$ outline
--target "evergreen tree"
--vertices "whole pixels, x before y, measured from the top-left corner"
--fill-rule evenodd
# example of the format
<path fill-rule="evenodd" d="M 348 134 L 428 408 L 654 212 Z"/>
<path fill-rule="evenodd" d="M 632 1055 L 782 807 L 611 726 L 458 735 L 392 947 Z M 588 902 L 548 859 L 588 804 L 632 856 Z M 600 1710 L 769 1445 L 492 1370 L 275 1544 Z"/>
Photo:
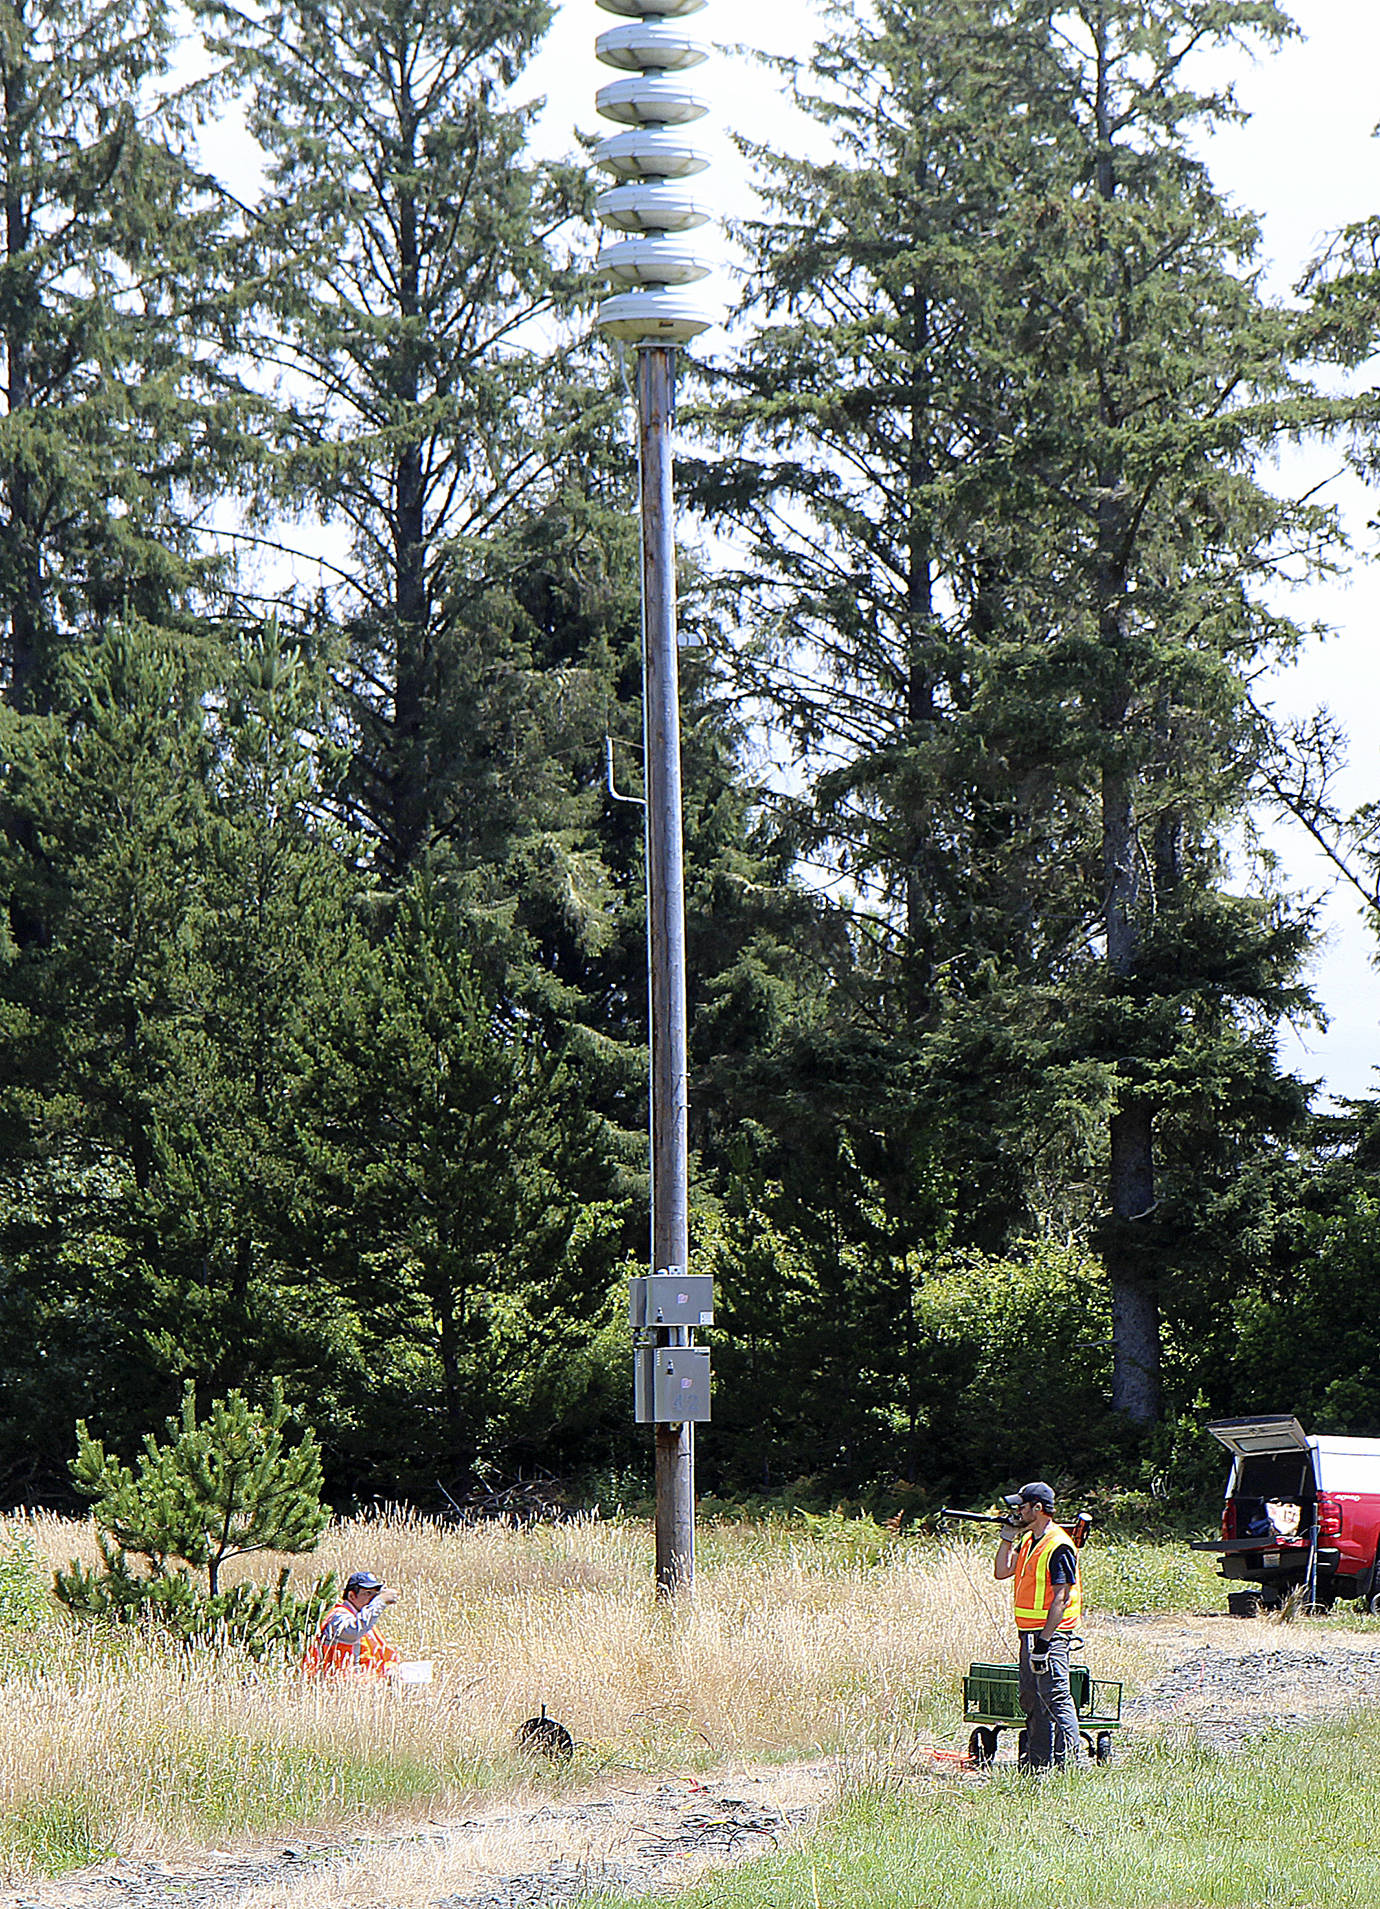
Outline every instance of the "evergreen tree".
<path fill-rule="evenodd" d="M 47 717 L 2 712 L 9 783 L 40 823 L 43 857 L 13 861 L 9 877 L 51 924 L 47 941 L 17 951 L 0 974 L 6 1087 L 0 1098 L 0 1362 L 10 1467 L 38 1459 L 49 1484 L 75 1408 L 114 1440 L 134 1436 L 185 1378 L 218 1389 L 280 1379 L 320 1429 L 335 1472 L 386 1490 L 432 1486 L 438 1449 L 460 1466 L 594 1426 L 608 1396 L 608 1290 L 626 1238 L 630 1191 L 608 1161 L 600 1122 L 581 1108 L 572 1069 L 531 1014 L 490 1004 L 445 909 L 421 896 L 381 908 L 357 844 L 330 819 L 329 788 L 341 769 L 303 739 L 326 731 L 319 678 L 272 627 L 225 662 L 224 681 L 157 632 L 120 631 L 68 670 L 69 705 Z"/>
<path fill-rule="evenodd" d="M 275 1384 L 267 1410 L 254 1409 L 237 1391 L 213 1401 L 206 1417 L 198 1421 L 194 1387 L 185 1388 L 180 1418 L 167 1421 L 168 1443 L 146 1436 L 136 1472 L 111 1454 L 78 1422 L 78 1452 L 71 1469 L 78 1487 L 92 1502 L 92 1516 L 122 1551 L 148 1559 L 151 1570 L 161 1573 L 172 1559 L 206 1570 L 208 1596 L 218 1596 L 220 1570 L 229 1560 L 267 1550 L 301 1554 L 314 1548 L 330 1521 L 330 1510 L 319 1502 L 322 1482 L 319 1448 L 309 1430 L 290 1446 L 284 1436 L 289 1417 L 280 1386 Z"/>
<path fill-rule="evenodd" d="M 1307 923 L 1226 892 L 1222 840 L 1247 806 L 1253 772 L 1269 749 L 1246 693 L 1250 672 L 1290 649 L 1297 633 L 1266 607 L 1258 580 L 1277 566 L 1314 556 L 1331 525 L 1316 510 L 1279 501 L 1254 476 L 1255 461 L 1280 437 L 1328 415 L 1290 373 L 1298 347 L 1293 315 L 1261 298 L 1251 269 L 1257 227 L 1218 200 L 1190 139 L 1232 111 L 1230 95 L 1201 93 L 1193 83 L 1192 59 L 1201 48 L 1283 38 L 1290 23 L 1274 5 L 1168 0 L 1154 6 L 1094 0 L 1073 9 L 1062 90 L 1072 134 L 1066 192 L 1048 230 L 1019 260 L 1028 306 L 1020 343 L 1029 373 L 1017 462 L 1054 534 L 1050 577 L 1063 602 L 1064 665 L 1098 806 L 1097 922 L 1103 943 L 1082 1043 L 1110 1061 L 1109 1216 L 1100 1236 L 1113 1287 L 1114 1404 L 1142 1424 L 1159 1412 L 1159 1287 L 1183 1252 L 1173 1209 L 1157 1223 L 1156 1128 L 1227 1126 L 1252 1102 L 1259 1132 L 1284 1129 L 1302 1112 L 1299 1089 L 1278 1080 L 1269 1028 L 1306 1001 L 1296 979 Z"/>
<path fill-rule="evenodd" d="M 195 261 L 218 217 L 184 155 L 186 132 L 168 75 L 176 28 L 162 0 L 121 0 L 118 5 L 31 0 L 5 9 L 0 37 L 0 330 L 5 404 L 0 426 L 0 620 L 6 693 L 20 708 L 45 705 L 55 659 L 70 636 L 126 612 L 158 617 L 182 601 L 196 549 L 187 525 L 191 501 L 215 484 L 236 428 L 237 405 L 214 391 L 209 362 L 195 363 L 190 330 L 199 307 L 200 268 Z"/>
<path fill-rule="evenodd" d="M 753 335 L 719 408 L 719 423 L 745 448 L 705 472 L 703 499 L 747 533 L 756 562 L 740 583 L 756 609 L 744 680 L 774 700 L 809 772 L 806 824 L 832 868 L 855 887 L 848 1021 L 930 1102 L 968 1226 L 974 1206 L 1009 1229 L 1039 1218 L 1042 1177 L 1084 1192 L 1060 1218 L 1088 1225 L 1100 1176 L 1109 1213 L 1097 1236 L 1113 1280 L 1114 1402 L 1141 1424 L 1158 1412 L 1159 1300 L 1189 1287 L 1204 1258 L 1195 1182 L 1206 1136 L 1234 1156 L 1299 1119 L 1302 1090 L 1278 1077 L 1270 1028 L 1307 1002 L 1295 979 L 1307 932 L 1269 897 L 1228 894 L 1223 843 L 1243 815 L 1269 742 L 1248 703 L 1248 675 L 1295 637 L 1259 598 L 1272 566 L 1313 556 L 1327 520 L 1256 483 L 1252 463 L 1279 436 L 1327 414 L 1291 377 L 1292 319 L 1260 298 L 1250 263 L 1256 228 L 1219 201 L 1189 141 L 1231 109 L 1229 97 L 1195 92 L 1186 65 L 1199 48 L 1287 30 L 1276 7 L 1205 0 L 925 6 L 852 7 L 796 82 L 805 108 L 834 129 L 840 156 L 826 165 L 759 157 L 776 217 L 754 229 Z"/>
<path fill-rule="evenodd" d="M 315 1013 L 354 934 L 363 880 L 348 841 L 314 823 L 326 767 L 306 754 L 301 734 L 319 726 L 316 684 L 271 632 L 218 672 L 205 651 L 136 625 L 117 629 L 61 673 L 62 705 L 45 716 L 2 710 L 6 797 L 34 819 L 34 851 L 12 842 L 3 869 L 11 890 L 46 928 L 43 939 L 12 948 L 0 974 L 5 1085 L 0 1101 L 1 1376 L 13 1426 L 6 1462 L 37 1457 L 51 1476 L 75 1409 L 118 1438 L 142 1428 L 188 1375 L 216 1388 L 279 1372 L 301 1393 L 318 1389 L 341 1351 L 335 1321 L 322 1313 L 284 1219 L 293 1204 L 292 1108 L 285 1062 L 297 1021 Z"/>
<path fill-rule="evenodd" d="M 360 938 L 333 976 L 333 1000 L 300 1030 L 293 1070 L 303 1188 L 298 1205 L 311 1230 L 301 1249 L 317 1263 L 322 1306 L 346 1302 L 358 1336 L 363 1383 L 357 1399 L 340 1398 L 332 1435 L 379 1484 L 433 1483 L 438 1463 L 467 1483 L 476 1459 L 570 1435 L 605 1399 L 609 1295 L 627 1218 L 599 1123 L 584 1108 L 569 1058 L 547 1043 L 537 1023 L 488 999 L 447 913 L 425 890 L 408 897 L 390 934 L 374 946 Z"/>
<path fill-rule="evenodd" d="M 552 564 L 573 590 L 590 558 L 601 421 L 609 405 L 542 340 L 563 283 L 554 241 L 584 186 L 575 174 L 534 164 L 525 151 L 531 113 L 503 99 L 550 20 L 547 0 L 402 0 L 383 11 L 340 0 L 322 7 L 291 0 L 262 14 L 208 1 L 199 8 L 229 84 L 247 93 L 249 126 L 267 153 L 269 190 L 247 219 L 245 255 L 257 263 L 248 353 L 284 371 L 267 482 L 273 509 L 305 510 L 350 540 L 324 608 L 349 637 L 345 683 L 355 748 L 349 795 L 355 817 L 374 834 L 383 878 L 396 885 L 435 854 L 476 880 L 476 912 L 510 905 L 511 886 L 486 893 L 483 874 L 516 858 L 527 881 L 587 888 L 569 762 L 570 741 L 597 762 L 605 698 L 589 683 L 589 654 L 546 654 L 532 590 L 533 571 Z M 595 703 L 586 731 L 571 717 Z"/>

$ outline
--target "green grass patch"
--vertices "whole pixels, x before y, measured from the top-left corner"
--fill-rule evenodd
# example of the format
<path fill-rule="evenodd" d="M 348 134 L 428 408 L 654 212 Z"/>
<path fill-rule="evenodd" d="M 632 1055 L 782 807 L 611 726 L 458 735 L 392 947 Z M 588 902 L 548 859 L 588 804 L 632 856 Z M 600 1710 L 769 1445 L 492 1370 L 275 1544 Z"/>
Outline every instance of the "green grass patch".
<path fill-rule="evenodd" d="M 716 1875 L 698 1890 L 654 1898 L 658 1909 L 993 1909 L 1252 1909 L 1372 1909 L 1380 1899 L 1380 1816 L 1374 1809 L 1375 1770 L 1380 1759 L 1380 1718 L 1367 1717 L 1306 1735 L 1271 1733 L 1237 1756 L 1167 1740 L 1122 1741 L 1118 1764 L 1038 1779 L 1000 1768 L 988 1782 L 856 1790 L 818 1833 L 782 1854 Z"/>
<path fill-rule="evenodd" d="M 5 1813 L 0 1819 L 0 1860 L 37 1875 L 56 1876 L 117 1854 L 98 1801 L 77 1789 L 58 1792 Z"/>
<path fill-rule="evenodd" d="M 162 1777 L 172 1784 L 182 1820 L 206 1831 L 266 1831 L 406 1802 L 445 1789 L 449 1773 L 441 1756 L 435 1762 L 395 1752 L 368 1756 L 342 1750 L 233 1735 L 217 1740 L 198 1737 L 151 1746 L 149 1798 L 150 1813 L 155 1813 Z"/>
<path fill-rule="evenodd" d="M 1082 1552 L 1080 1561 L 1085 1601 L 1091 1610 L 1119 1615 L 1217 1610 L 1225 1609 L 1225 1589 L 1216 1571 L 1216 1560 L 1209 1554 L 1191 1552 L 1184 1544 L 1157 1545 L 1139 1541 L 1100 1541 L 1095 1533 Z"/>
<path fill-rule="evenodd" d="M 214 1741 L 171 1731 L 149 1742 L 147 1760 L 134 1786 L 102 1787 L 99 1774 L 0 1815 L 0 1860 L 33 1874 L 51 1876 L 117 1855 L 121 1821 L 132 1807 L 183 1833 L 213 1839 L 228 1833 L 285 1833 L 373 1814 L 379 1810 L 466 1795 L 515 1777 L 517 1772 L 450 1756 L 439 1746 L 435 1760 L 397 1754 L 366 1756 L 232 1735 Z"/>

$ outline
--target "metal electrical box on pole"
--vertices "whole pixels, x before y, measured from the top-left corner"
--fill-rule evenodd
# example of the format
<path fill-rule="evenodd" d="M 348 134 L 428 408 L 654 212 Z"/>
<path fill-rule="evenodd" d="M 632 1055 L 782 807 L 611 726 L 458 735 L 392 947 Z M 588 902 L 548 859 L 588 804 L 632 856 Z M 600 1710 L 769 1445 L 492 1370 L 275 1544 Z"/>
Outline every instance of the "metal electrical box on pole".
<path fill-rule="evenodd" d="M 716 314 L 687 290 L 710 270 L 684 235 L 705 224 L 708 214 L 683 183 L 709 164 L 683 129 L 708 111 L 704 101 L 681 76 L 707 59 L 708 47 L 687 35 L 678 21 L 701 10 L 706 0 L 598 0 L 603 9 L 633 22 L 601 34 L 595 50 L 602 63 L 633 75 L 602 88 L 597 104 L 602 115 L 630 129 L 603 140 L 593 155 L 619 182 L 595 202 L 600 218 L 622 236 L 601 251 L 597 267 L 616 292 L 599 305 L 598 327 L 636 350 L 641 520 L 650 1046 L 651 1274 L 632 1283 L 636 1419 L 656 1427 L 656 1584 L 663 1598 L 689 1594 L 694 1577 L 694 1425 L 710 1417 L 709 1353 L 692 1343 L 695 1328 L 713 1323 L 712 1283 L 688 1274 L 688 1059 L 684 881 L 672 443 L 677 347 L 711 327 Z"/>

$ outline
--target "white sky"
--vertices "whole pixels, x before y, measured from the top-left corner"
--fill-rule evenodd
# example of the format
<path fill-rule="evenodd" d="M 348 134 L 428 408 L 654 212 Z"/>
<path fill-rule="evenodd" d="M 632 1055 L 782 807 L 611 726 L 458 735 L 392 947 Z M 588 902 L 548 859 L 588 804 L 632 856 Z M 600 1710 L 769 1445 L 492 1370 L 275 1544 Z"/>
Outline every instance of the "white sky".
<path fill-rule="evenodd" d="M 1245 126 L 1219 131 L 1205 152 L 1220 190 L 1261 216 L 1269 286 L 1284 297 L 1329 231 L 1380 210 L 1380 143 L 1372 135 L 1380 113 L 1380 0 L 1296 0 L 1291 10 L 1304 36 L 1265 59 L 1232 62 L 1240 102 L 1252 115 Z M 1338 471 L 1337 453 L 1318 451 L 1293 456 L 1279 473 L 1279 487 L 1301 491 L 1331 479 L 1326 494 L 1340 503 L 1357 549 L 1349 578 L 1281 595 L 1280 606 L 1303 622 L 1324 622 L 1334 632 L 1273 685 L 1278 706 L 1297 713 L 1324 703 L 1343 721 L 1350 738 L 1350 768 L 1343 792 L 1349 806 L 1380 799 L 1380 572 L 1365 556 L 1378 542 L 1369 522 L 1380 510 L 1380 498 Z M 1380 1061 L 1380 985 L 1370 964 L 1375 943 L 1355 906 L 1299 831 L 1281 830 L 1275 842 L 1293 885 L 1310 894 L 1327 894 L 1328 940 L 1315 966 L 1314 980 L 1332 1022 L 1326 1035 L 1285 1036 L 1283 1061 L 1342 1095 L 1368 1092 Z M 752 210 L 752 180 L 725 135 L 727 128 L 801 152 L 820 134 L 786 105 L 774 74 L 727 50 L 695 74 L 696 84 L 715 101 L 715 119 L 695 134 L 716 159 L 695 189 L 734 216 Z M 574 151 L 573 131 L 610 132 L 594 111 L 594 92 L 616 76 L 593 58 L 594 37 L 620 21 L 588 0 L 564 0 L 543 50 L 524 77 L 521 92 L 546 98 L 541 140 L 552 153 Z M 810 0 L 715 0 L 685 24 L 697 37 L 804 55 L 820 16 Z"/>

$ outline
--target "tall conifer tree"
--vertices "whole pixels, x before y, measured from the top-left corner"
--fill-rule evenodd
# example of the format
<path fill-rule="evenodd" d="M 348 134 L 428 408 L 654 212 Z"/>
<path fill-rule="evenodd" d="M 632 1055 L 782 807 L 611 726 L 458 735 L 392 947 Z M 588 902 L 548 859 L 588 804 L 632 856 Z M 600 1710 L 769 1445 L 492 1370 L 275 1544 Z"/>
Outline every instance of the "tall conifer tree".
<path fill-rule="evenodd" d="M 1253 478 L 1253 462 L 1281 433 L 1306 428 L 1324 409 L 1291 380 L 1292 322 L 1260 297 L 1253 275 L 1254 224 L 1219 200 L 1189 140 L 1232 109 L 1229 97 L 1196 92 L 1187 65 L 1201 46 L 1285 33 L 1284 15 L 1254 0 L 1093 0 L 1075 4 L 882 1 L 839 9 L 839 28 L 796 79 L 804 105 L 835 133 L 834 163 L 779 162 L 760 152 L 776 217 L 752 231 L 756 330 L 719 415 L 749 454 L 727 455 L 706 473 L 704 500 L 745 529 L 755 561 L 743 582 L 759 634 L 740 659 L 751 686 L 773 697 L 810 768 L 808 822 L 825 853 L 863 892 L 855 942 L 883 1012 L 920 1057 L 911 1085 L 950 1110 L 975 1140 L 958 1154 L 961 1207 L 980 1189 L 984 1151 L 1010 1226 L 1029 1223 L 1039 1151 L 1062 1128 L 1072 1149 L 1099 1122 L 1106 1216 L 1098 1236 L 1114 1289 L 1115 1404 L 1136 1423 L 1157 1415 L 1160 1295 L 1203 1263 L 1194 1234 L 1191 1152 L 1212 1156 L 1223 1134 L 1268 1133 L 1297 1115 L 1300 1095 L 1275 1069 L 1271 1024 L 1305 1003 L 1294 977 L 1306 935 L 1268 900 L 1228 894 L 1222 842 L 1244 814 L 1265 741 L 1248 706 L 1246 677 L 1295 636 L 1260 600 L 1271 566 L 1311 556 L 1323 518 L 1278 500 Z M 1169 1200 L 1155 1178 L 1157 1126 L 1172 1169 Z"/>
<path fill-rule="evenodd" d="M 7 698 L 21 707 L 44 705 L 55 658 L 70 635 L 127 612 L 158 617 L 178 601 L 188 581 L 190 499 L 216 481 L 223 418 L 206 390 L 207 367 L 195 368 L 187 334 L 200 276 L 194 250 L 217 216 L 185 158 L 186 132 L 167 77 L 175 30 L 163 0 L 21 0 L 0 10 L 0 386 L 0 606 Z"/>
<path fill-rule="evenodd" d="M 381 9 L 347 0 L 290 0 L 261 12 L 209 0 L 199 8 L 231 84 L 247 93 L 249 125 L 268 156 L 268 191 L 246 221 L 247 255 L 257 261 L 255 354 L 282 369 L 269 500 L 276 510 L 304 509 L 350 540 L 326 599 L 350 641 L 345 683 L 357 747 L 351 793 L 356 816 L 374 835 L 384 879 L 398 883 L 441 851 L 453 869 L 492 868 L 539 832 L 558 863 L 572 819 L 566 752 L 589 657 L 541 653 L 539 563 L 577 575 L 590 564 L 591 504 L 608 488 L 597 437 L 609 405 L 564 377 L 549 320 L 562 285 L 556 238 L 583 186 L 575 175 L 535 164 L 525 150 L 532 110 L 511 105 L 507 93 L 550 21 L 548 0 L 394 0 Z M 576 853 L 561 872 L 579 888 L 589 878 Z M 542 665 L 577 667 L 558 682 Z"/>

